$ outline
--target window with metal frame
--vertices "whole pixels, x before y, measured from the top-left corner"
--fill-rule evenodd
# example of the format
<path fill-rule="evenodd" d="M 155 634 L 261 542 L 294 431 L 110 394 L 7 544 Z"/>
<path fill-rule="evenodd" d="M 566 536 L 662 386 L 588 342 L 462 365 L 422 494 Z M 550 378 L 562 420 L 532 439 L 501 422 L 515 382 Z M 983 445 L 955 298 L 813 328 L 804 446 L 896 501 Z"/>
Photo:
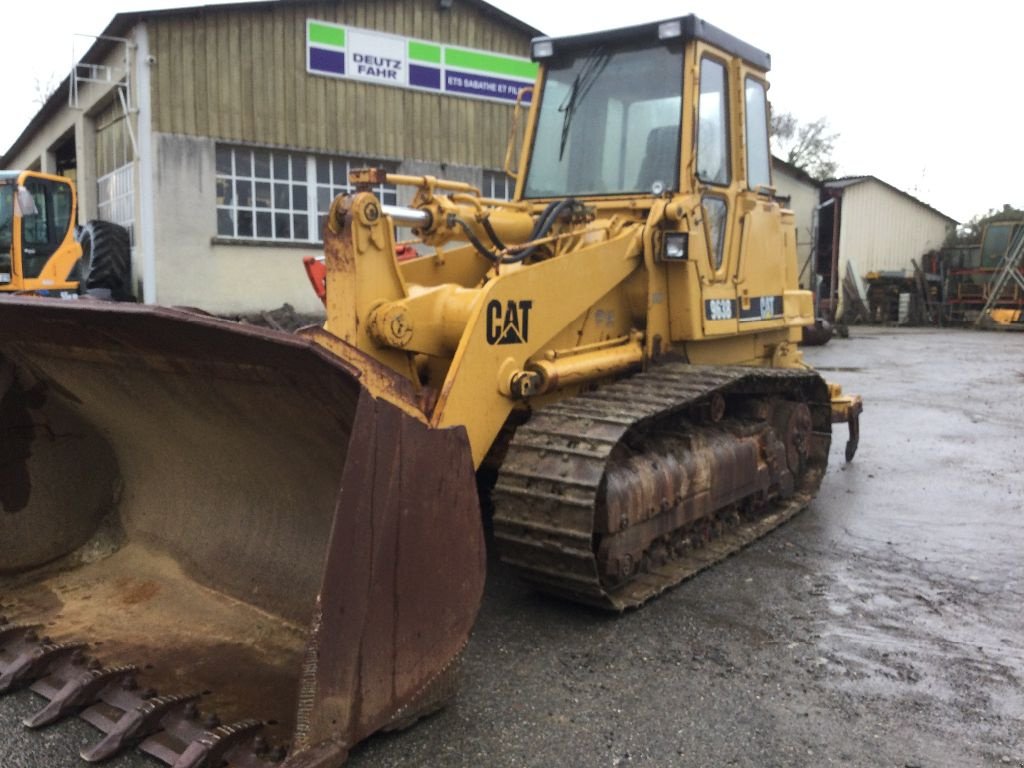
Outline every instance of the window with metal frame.
<path fill-rule="evenodd" d="M 730 166 L 727 73 L 724 63 L 709 57 L 704 57 L 701 61 L 699 102 L 698 107 L 697 176 L 702 181 L 713 185 L 727 186 L 731 179 Z"/>
<path fill-rule="evenodd" d="M 760 187 L 771 187 L 770 156 L 768 130 L 768 113 L 765 87 L 763 83 L 748 76 L 745 82 L 745 112 L 747 181 L 749 189 L 756 190 Z"/>
<path fill-rule="evenodd" d="M 351 193 L 355 189 L 349 182 L 349 172 L 354 168 L 381 167 L 393 172 L 398 164 L 370 160 L 286 152 L 264 148 L 218 145 L 216 152 L 217 233 L 219 237 L 286 242 L 315 242 L 322 239 L 323 226 L 332 201 L 337 195 Z M 397 191 L 394 185 L 379 185 L 373 190 L 385 205 L 397 204 Z"/>
<path fill-rule="evenodd" d="M 485 170 L 483 172 L 483 186 L 481 192 L 484 197 L 499 200 L 511 200 L 514 195 L 516 181 L 503 171 Z"/>
<path fill-rule="evenodd" d="M 310 238 L 310 217 L 307 172 L 308 161 L 304 155 L 258 148 L 219 146 L 216 152 L 217 231 L 219 236 L 263 240 L 308 242 Z"/>
<path fill-rule="evenodd" d="M 97 209 L 99 218 L 121 225 L 128 231 L 130 246 L 135 247 L 134 232 L 134 188 L 133 179 L 134 163 L 130 162 L 97 179 Z"/>

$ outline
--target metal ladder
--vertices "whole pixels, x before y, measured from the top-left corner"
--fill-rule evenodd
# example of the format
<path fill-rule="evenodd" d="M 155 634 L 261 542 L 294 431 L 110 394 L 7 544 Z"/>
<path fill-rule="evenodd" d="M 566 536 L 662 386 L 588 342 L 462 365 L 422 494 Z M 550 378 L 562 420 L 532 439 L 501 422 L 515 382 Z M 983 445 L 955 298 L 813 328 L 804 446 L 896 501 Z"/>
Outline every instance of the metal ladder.
<path fill-rule="evenodd" d="M 1024 265 L 1024 225 L 1020 225 L 1017 229 L 1006 252 L 1000 261 L 995 279 L 990 285 L 989 295 L 983 308 L 975 322 L 976 327 L 980 325 L 990 310 L 998 304 L 1003 291 L 1011 279 L 1014 281 L 1024 294 L 1024 275 L 1021 270 Z"/>

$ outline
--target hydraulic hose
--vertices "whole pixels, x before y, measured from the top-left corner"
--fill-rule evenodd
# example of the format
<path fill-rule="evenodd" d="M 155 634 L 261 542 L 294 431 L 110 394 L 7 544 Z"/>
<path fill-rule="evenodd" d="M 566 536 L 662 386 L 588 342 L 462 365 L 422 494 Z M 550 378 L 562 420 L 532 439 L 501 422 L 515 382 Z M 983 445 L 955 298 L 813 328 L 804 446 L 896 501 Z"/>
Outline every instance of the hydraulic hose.
<path fill-rule="evenodd" d="M 469 224 L 458 216 L 452 218 L 452 222 L 460 226 L 469 241 L 481 255 L 497 264 L 509 264 L 520 263 L 534 253 L 539 246 L 533 245 L 511 256 L 503 256 L 487 247 L 476 235 Z M 575 199 L 567 198 L 560 201 L 554 201 L 548 204 L 537 220 L 529 239 L 536 240 L 546 236 L 550 231 L 561 214 L 568 208 L 575 205 Z M 485 217 L 482 222 L 485 230 L 495 246 L 501 250 L 508 250 Z"/>

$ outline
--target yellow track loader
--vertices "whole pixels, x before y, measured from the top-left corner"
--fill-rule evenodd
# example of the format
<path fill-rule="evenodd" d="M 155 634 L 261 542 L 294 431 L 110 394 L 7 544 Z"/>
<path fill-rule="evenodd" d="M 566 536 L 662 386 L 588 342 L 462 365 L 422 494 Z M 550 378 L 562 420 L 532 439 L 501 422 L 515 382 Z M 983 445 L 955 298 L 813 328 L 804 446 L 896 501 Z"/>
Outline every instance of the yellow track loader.
<path fill-rule="evenodd" d="M 307 266 L 326 307 L 327 324 L 291 335 L 168 308 L 12 299 L 0 303 L 0 693 L 29 687 L 49 702 L 25 723 L 38 728 L 76 714 L 104 734 L 81 755 L 96 762 L 135 746 L 170 766 L 339 766 L 353 745 L 376 731 L 406 726 L 445 701 L 481 599 L 485 568 L 481 501 L 493 518 L 494 542 L 502 557 L 541 590 L 615 611 L 634 608 L 785 521 L 811 502 L 826 468 L 833 422 L 848 422 L 847 461 L 856 449 L 860 400 L 827 383 L 803 362 L 797 341 L 813 318 L 811 293 L 798 289 L 793 218 L 773 197 L 768 145 L 767 54 L 691 16 L 621 30 L 532 42 L 540 70 L 524 131 L 514 201 L 489 200 L 467 184 L 363 170 L 354 173 L 355 193 L 334 200 L 326 225 L 324 262 Z M 410 207 L 384 207 L 369 189 L 383 181 L 416 187 Z M 421 257 L 394 241 L 397 227 L 412 228 Z"/>

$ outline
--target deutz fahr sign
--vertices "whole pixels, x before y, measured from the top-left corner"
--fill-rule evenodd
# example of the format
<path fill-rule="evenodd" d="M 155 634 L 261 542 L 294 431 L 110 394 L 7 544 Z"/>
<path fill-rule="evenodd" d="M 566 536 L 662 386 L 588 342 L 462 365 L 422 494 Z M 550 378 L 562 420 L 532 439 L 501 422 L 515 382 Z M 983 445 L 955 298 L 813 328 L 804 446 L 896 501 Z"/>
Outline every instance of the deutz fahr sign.
<path fill-rule="evenodd" d="M 436 43 L 307 19 L 307 71 L 311 74 L 351 79 L 398 87 L 505 102 L 514 102 L 520 90 L 534 82 L 538 66 L 528 59 Z"/>

